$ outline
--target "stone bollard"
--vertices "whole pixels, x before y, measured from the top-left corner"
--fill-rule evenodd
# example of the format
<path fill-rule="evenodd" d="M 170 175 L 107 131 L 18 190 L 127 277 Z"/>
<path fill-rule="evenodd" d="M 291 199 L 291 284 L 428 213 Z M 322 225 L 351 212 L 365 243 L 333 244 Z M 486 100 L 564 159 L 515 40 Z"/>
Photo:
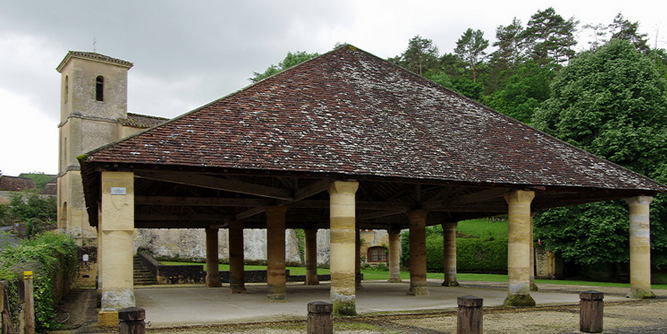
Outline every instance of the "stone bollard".
<path fill-rule="evenodd" d="M 145 310 L 142 308 L 133 307 L 130 307 L 119 310 L 118 314 L 119 320 L 119 334 L 145 334 Z"/>
<path fill-rule="evenodd" d="M 307 326 L 307 334 L 328 334 L 333 333 L 333 318 L 332 314 L 333 310 L 333 304 L 322 301 L 309 302 L 307 306 L 308 311 Z"/>
<path fill-rule="evenodd" d="M 580 293 L 580 331 L 590 333 L 601 333 L 603 330 L 603 303 L 604 293 L 593 290 L 589 290 Z"/>
<path fill-rule="evenodd" d="M 481 298 L 469 295 L 460 297 L 457 298 L 458 309 L 457 318 L 457 334 L 481 334 L 483 331 L 483 313 L 482 309 L 483 303 L 483 298 Z"/>

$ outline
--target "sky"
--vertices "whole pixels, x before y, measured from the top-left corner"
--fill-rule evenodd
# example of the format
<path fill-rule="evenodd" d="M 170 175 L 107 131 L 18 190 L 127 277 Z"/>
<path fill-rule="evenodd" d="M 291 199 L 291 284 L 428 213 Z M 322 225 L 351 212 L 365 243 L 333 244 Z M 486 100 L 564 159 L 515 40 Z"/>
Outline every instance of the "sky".
<path fill-rule="evenodd" d="M 21 173 L 38 172 L 57 175 L 60 76 L 56 68 L 69 50 L 95 52 L 132 62 L 134 66 L 128 73 L 128 112 L 172 118 L 239 90 L 250 84 L 249 77 L 281 61 L 288 52 L 302 51 L 324 53 L 340 43 L 348 43 L 382 58 L 398 56 L 406 49 L 409 38 L 419 35 L 432 40 L 441 54 L 453 52 L 457 41 L 467 28 L 482 29 L 485 38 L 493 43 L 497 26 L 510 24 L 515 16 L 525 25 L 536 11 L 551 7 L 565 19 L 573 17 L 581 24 L 609 24 L 620 11 L 627 20 L 640 22 L 640 32 L 649 34 L 650 45 L 667 49 L 667 26 L 663 23 L 667 2 L 642 0 L 628 1 L 499 1 L 353 0 L 327 1 L 285 0 L 281 1 L 147 0 L 74 0 L 64 1 L 42 0 L 0 0 L 0 170 L 5 175 L 17 176 Z M 580 43 L 576 49 L 585 49 L 587 45 Z M 583 32 L 578 39 L 587 39 Z"/>

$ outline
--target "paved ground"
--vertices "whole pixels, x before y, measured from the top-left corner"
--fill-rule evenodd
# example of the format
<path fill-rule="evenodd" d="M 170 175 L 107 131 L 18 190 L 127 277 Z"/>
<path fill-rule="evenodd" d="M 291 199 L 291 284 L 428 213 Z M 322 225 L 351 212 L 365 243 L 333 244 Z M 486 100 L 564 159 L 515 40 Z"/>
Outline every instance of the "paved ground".
<path fill-rule="evenodd" d="M 484 298 L 484 323 L 485 333 L 567 333 L 578 332 L 578 293 L 592 288 L 583 286 L 540 285 L 540 291 L 531 294 L 540 307 L 525 309 L 511 309 L 500 307 L 506 296 L 506 283 L 478 282 L 463 282 L 461 287 L 441 287 L 438 282 L 432 280 L 429 284 L 430 296 L 424 297 L 407 296 L 408 283 L 390 284 L 379 282 L 363 282 L 363 288 L 357 292 L 357 309 L 359 317 L 336 319 L 336 333 L 456 333 L 456 300 L 457 296 L 472 295 Z M 147 319 L 150 323 L 149 333 L 305 333 L 306 306 L 308 302 L 329 299 L 329 283 L 318 286 L 304 286 L 301 282 L 287 286 L 287 300 L 283 302 L 270 302 L 266 300 L 266 284 L 248 285 L 246 294 L 231 294 L 228 288 L 211 289 L 200 286 L 157 286 L 135 289 L 136 305 L 145 309 Z M 659 297 L 655 300 L 639 301 L 626 299 L 627 289 L 609 288 L 593 288 L 605 293 L 605 333 L 667 333 L 667 290 L 654 290 Z M 93 309 L 94 291 L 82 292 L 88 299 L 84 303 L 89 316 L 67 322 L 74 329 L 63 333 L 113 333 L 96 328 Z M 80 314 L 86 312 L 72 309 L 72 313 Z"/>

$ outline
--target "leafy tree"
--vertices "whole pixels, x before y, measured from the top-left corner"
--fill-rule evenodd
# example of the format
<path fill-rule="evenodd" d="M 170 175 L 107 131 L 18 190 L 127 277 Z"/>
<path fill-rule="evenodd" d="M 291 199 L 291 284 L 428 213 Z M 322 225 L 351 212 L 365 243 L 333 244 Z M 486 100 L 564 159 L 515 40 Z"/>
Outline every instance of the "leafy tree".
<path fill-rule="evenodd" d="M 256 82 L 289 68 L 297 65 L 303 62 L 318 56 L 320 55 L 317 53 L 308 53 L 304 51 L 296 51 L 295 53 L 289 52 L 286 56 L 277 66 L 273 64 L 262 73 L 254 72 L 253 77 L 249 80 Z"/>
<path fill-rule="evenodd" d="M 38 194 L 31 192 L 27 193 L 27 200 L 24 201 L 22 193 L 16 193 L 11 195 L 10 206 L 10 213 L 19 220 L 28 221 L 35 219 L 39 219 L 45 221 L 55 221 L 57 216 L 57 207 L 56 198 L 50 196 L 42 199 Z"/>
<path fill-rule="evenodd" d="M 541 129 L 590 152 L 650 177 L 667 179 L 665 155 L 667 157 L 667 80 L 660 75 L 652 61 L 639 53 L 629 41 L 614 39 L 596 51 L 583 53 L 569 65 L 561 70 L 552 83 L 552 96 L 535 112 L 534 125 Z M 596 264 L 627 262 L 627 206 L 621 201 L 589 204 L 583 207 L 562 208 L 539 214 L 536 218 L 536 235 L 547 241 L 547 247 L 560 253 L 568 260 L 583 264 Z M 653 265 L 666 265 L 667 234 L 658 232 L 667 230 L 667 218 L 664 195 L 658 195 L 652 206 L 651 218 Z"/>
<path fill-rule="evenodd" d="M 409 40 L 408 47 L 399 57 L 391 58 L 390 61 L 421 76 L 429 70 L 434 70 L 438 68 L 438 50 L 437 48 L 430 39 L 423 38 L 418 35 Z"/>
<path fill-rule="evenodd" d="M 517 66 L 513 73 L 504 84 L 493 92 L 483 98 L 483 102 L 489 106 L 499 111 L 520 121 L 527 123 L 531 122 L 535 110 L 539 105 L 550 97 L 550 84 L 556 73 L 554 67 L 542 66 L 538 66 L 535 62 L 531 60 Z"/>
<path fill-rule="evenodd" d="M 552 6 L 543 11 L 539 11 L 532 16 L 521 36 L 526 41 L 526 45 L 532 50 L 531 55 L 534 60 L 540 64 L 545 64 L 551 62 L 555 62 L 560 64 L 569 61 L 575 54 L 573 48 L 577 43 L 574 36 L 578 22 L 571 18 L 566 20 L 556 13 Z"/>
<path fill-rule="evenodd" d="M 483 31 L 479 30 L 474 31 L 470 28 L 468 28 L 456 43 L 455 53 L 464 60 L 466 61 L 472 72 L 472 81 L 477 82 L 477 68 L 480 62 L 484 60 L 486 54 L 485 51 L 489 44 L 488 40 L 484 39 L 483 35 Z"/>

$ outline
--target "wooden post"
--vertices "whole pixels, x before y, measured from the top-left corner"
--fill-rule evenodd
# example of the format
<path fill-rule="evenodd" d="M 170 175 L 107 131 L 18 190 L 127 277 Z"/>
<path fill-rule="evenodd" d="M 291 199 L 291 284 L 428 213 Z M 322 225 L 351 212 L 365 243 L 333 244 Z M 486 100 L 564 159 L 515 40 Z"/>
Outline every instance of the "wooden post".
<path fill-rule="evenodd" d="M 25 334 L 34 334 L 35 332 L 34 302 L 33 293 L 33 271 L 24 271 L 24 286 L 25 296 L 24 306 L 25 328 Z"/>
<path fill-rule="evenodd" d="M 324 334 L 333 333 L 333 318 L 332 314 L 333 310 L 333 304 L 322 301 L 308 302 L 307 311 L 308 309 L 307 328 L 307 334 Z"/>
<path fill-rule="evenodd" d="M 7 292 L 7 281 L 0 281 L 0 318 L 1 316 L 0 332 L 4 334 L 7 333 L 11 333 L 10 331 L 12 326 L 10 314 L 11 314 L 9 307 L 8 297 Z"/>
<path fill-rule="evenodd" d="M 589 290 L 580 293 L 580 331 L 590 333 L 601 333 L 603 330 L 603 302 L 604 294 L 605 293 L 593 290 Z"/>
<path fill-rule="evenodd" d="M 483 312 L 482 308 L 483 304 L 483 298 L 468 295 L 468 296 L 457 297 L 458 310 L 457 315 L 457 334 L 479 334 L 483 333 Z"/>
<path fill-rule="evenodd" d="M 143 308 L 133 307 L 126 308 L 120 309 L 118 314 L 119 320 L 119 334 L 145 334 L 145 311 Z"/>

